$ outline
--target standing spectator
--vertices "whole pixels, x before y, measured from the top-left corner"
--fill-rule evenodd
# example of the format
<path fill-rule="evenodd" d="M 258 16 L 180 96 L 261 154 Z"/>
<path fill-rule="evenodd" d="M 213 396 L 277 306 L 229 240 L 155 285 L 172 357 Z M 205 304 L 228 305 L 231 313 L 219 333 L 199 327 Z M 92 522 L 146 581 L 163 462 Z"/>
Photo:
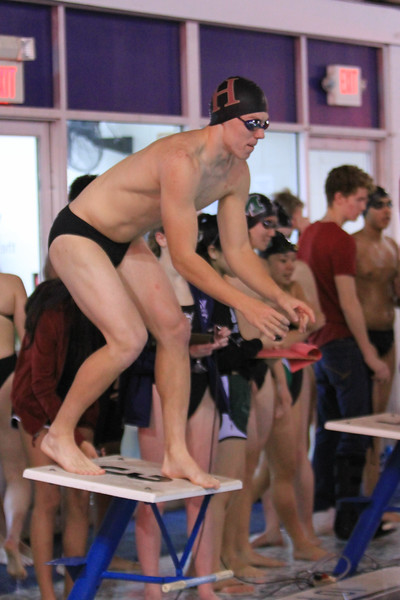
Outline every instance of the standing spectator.
<path fill-rule="evenodd" d="M 354 238 L 341 229 L 346 221 L 354 221 L 366 208 L 369 193 L 374 189 L 371 177 L 356 166 L 344 165 L 331 170 L 326 180 L 325 189 L 328 206 L 324 217 L 307 228 L 300 238 L 298 257 L 309 264 L 315 276 L 321 306 L 326 318 L 325 326 L 310 336 L 310 341 L 318 345 L 322 352 L 322 358 L 316 365 L 317 394 L 317 425 L 313 463 L 315 475 L 315 492 L 314 511 L 326 511 L 334 507 L 340 498 L 359 495 L 368 437 L 325 430 L 324 425 L 329 420 L 365 415 L 371 412 L 370 368 L 375 379 L 381 382 L 389 380 L 389 368 L 379 357 L 375 347 L 370 343 L 361 305 L 357 295 L 355 282 L 356 268 L 356 244 Z M 339 538 L 348 538 L 356 519 L 354 504 L 342 503 L 336 512 L 335 531 Z"/>
<path fill-rule="evenodd" d="M 277 208 L 279 224 L 279 228 L 285 236 L 291 235 L 292 231 L 297 230 L 299 237 L 310 223 L 309 219 L 303 215 L 304 203 L 301 199 L 293 194 L 287 187 L 273 195 L 273 200 L 274 204 Z M 286 232 L 281 229 L 285 226 L 288 231 Z"/>
<path fill-rule="evenodd" d="M 389 400 L 395 365 L 394 329 L 395 309 L 398 305 L 400 293 L 399 277 L 400 273 L 399 250 L 394 240 L 384 234 L 384 230 L 389 226 L 392 214 L 392 201 L 385 190 L 378 186 L 368 197 L 367 207 L 364 213 L 365 223 L 363 229 L 354 234 L 357 247 L 357 261 L 356 282 L 357 292 L 361 303 L 370 341 L 375 347 L 379 356 L 387 365 L 390 371 L 390 378 L 383 382 L 373 380 L 372 395 L 372 409 L 375 414 L 385 412 Z M 367 452 L 364 486 L 366 495 L 371 495 L 379 476 L 379 463 L 381 444 L 380 438 L 373 438 Z"/>
<path fill-rule="evenodd" d="M 5 491 L 3 499 L 3 508 L 5 520 L 5 534 L 4 547 L 7 557 L 7 570 L 10 575 L 19 579 L 23 579 L 27 576 L 25 559 L 21 552 L 21 535 L 31 500 L 31 483 L 22 477 L 26 462 L 22 445 L 17 431 L 11 427 L 11 388 L 15 366 L 17 358 L 15 350 L 15 333 L 22 340 L 24 330 L 26 293 L 22 280 L 16 275 L 1 273 L 0 278 L 0 462 L 5 482 Z"/>
<path fill-rule="evenodd" d="M 50 459 L 40 450 L 40 443 L 58 412 L 76 371 L 87 356 L 104 342 L 99 332 L 79 310 L 62 282 L 57 278 L 41 283 L 29 298 L 26 304 L 25 333 L 17 361 L 12 390 L 13 409 L 30 468 L 51 464 Z M 55 520 L 61 501 L 61 491 L 58 486 L 36 481 L 34 485 L 35 493 L 31 521 L 31 541 L 36 575 L 42 600 L 55 600 L 52 577 L 52 567 L 47 564 L 53 557 L 53 547 Z M 89 522 L 89 493 L 66 487 L 65 494 L 65 514 L 63 534 L 63 550 L 65 556 L 81 556 L 85 554 Z M 97 405 L 93 404 L 83 415 L 75 431 L 75 440 L 85 454 L 91 458 L 98 456 L 92 444 L 97 417 Z M 72 588 L 72 579 L 66 575 L 66 592 Z"/>

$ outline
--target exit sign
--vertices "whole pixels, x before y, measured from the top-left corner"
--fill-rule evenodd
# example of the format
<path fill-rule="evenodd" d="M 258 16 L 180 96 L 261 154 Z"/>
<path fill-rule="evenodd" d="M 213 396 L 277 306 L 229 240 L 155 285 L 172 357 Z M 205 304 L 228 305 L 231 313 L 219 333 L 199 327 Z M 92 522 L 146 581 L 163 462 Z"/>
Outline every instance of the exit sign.
<path fill-rule="evenodd" d="M 23 63 L 19 61 L 8 61 L 0 60 L 0 103 L 5 104 L 20 104 L 24 102 L 24 88 L 23 67 Z"/>
<path fill-rule="evenodd" d="M 326 76 L 322 83 L 323 88 L 327 91 L 327 102 L 329 105 L 348 106 L 361 106 L 362 102 L 362 92 L 365 87 L 365 83 L 361 78 L 361 68 L 355 66 L 335 65 L 329 65 L 326 69 Z"/>

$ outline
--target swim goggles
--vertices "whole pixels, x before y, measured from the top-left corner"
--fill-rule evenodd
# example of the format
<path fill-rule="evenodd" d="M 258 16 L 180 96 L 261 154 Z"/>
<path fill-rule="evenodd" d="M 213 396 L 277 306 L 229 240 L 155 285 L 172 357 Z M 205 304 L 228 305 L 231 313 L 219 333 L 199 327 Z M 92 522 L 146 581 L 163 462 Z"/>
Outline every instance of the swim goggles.
<path fill-rule="evenodd" d="M 268 128 L 270 123 L 268 119 L 266 120 L 255 119 L 245 120 L 240 117 L 237 117 L 245 126 L 249 131 L 255 131 L 256 129 L 260 129 L 265 130 Z"/>
<path fill-rule="evenodd" d="M 393 202 L 389 199 L 386 203 L 382 200 L 374 199 L 369 202 L 368 207 L 372 207 L 373 208 L 379 210 L 383 208 L 392 208 L 393 206 Z"/>
<path fill-rule="evenodd" d="M 276 229 L 278 224 L 274 221 L 270 221 L 267 219 L 263 219 L 261 222 L 264 228 L 267 229 Z"/>

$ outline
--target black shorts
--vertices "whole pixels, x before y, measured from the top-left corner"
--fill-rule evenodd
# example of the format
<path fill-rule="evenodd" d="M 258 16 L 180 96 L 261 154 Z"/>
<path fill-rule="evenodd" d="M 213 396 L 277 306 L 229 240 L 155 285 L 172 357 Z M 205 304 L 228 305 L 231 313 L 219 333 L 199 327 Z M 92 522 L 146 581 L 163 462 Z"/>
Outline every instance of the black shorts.
<path fill-rule="evenodd" d="M 70 209 L 69 204 L 60 211 L 51 228 L 49 236 L 48 248 L 56 237 L 65 234 L 81 236 L 92 240 L 100 246 L 111 260 L 112 264 L 116 267 L 120 264 L 129 248 L 130 242 L 123 243 L 113 241 L 101 233 L 91 225 L 73 213 Z"/>
<path fill-rule="evenodd" d="M 376 330 L 368 330 L 368 336 L 370 341 L 376 349 L 380 358 L 386 355 L 392 347 L 394 342 L 394 330 L 392 329 L 384 331 Z"/>

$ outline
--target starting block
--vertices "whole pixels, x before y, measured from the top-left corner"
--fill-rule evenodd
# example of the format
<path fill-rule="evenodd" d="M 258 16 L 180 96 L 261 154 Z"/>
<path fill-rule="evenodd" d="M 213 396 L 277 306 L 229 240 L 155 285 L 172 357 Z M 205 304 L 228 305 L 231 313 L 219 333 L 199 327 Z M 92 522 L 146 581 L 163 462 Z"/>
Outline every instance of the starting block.
<path fill-rule="evenodd" d="M 112 496 L 113 500 L 89 550 L 86 557 L 71 557 L 53 560 L 51 564 L 55 565 L 64 564 L 74 581 L 74 585 L 68 597 L 69 600 L 93 600 L 103 579 L 117 579 L 147 583 L 160 583 L 164 592 L 181 589 L 228 578 L 233 576 L 232 571 L 223 571 L 202 577 L 184 577 L 183 572 L 199 530 L 203 522 L 209 502 L 214 494 L 242 489 L 242 481 L 216 476 L 221 485 L 219 489 L 205 489 L 183 479 L 170 479 L 162 475 L 160 465 L 146 461 L 116 455 L 97 459 L 93 461 L 106 470 L 106 475 L 94 476 L 78 475 L 67 472 L 57 465 L 25 469 L 24 477 L 38 481 Z M 112 572 L 107 570 L 116 549 L 139 501 L 150 505 L 162 534 L 175 568 L 175 575 L 168 577 L 155 577 L 131 573 Z M 197 496 L 204 496 L 197 519 L 189 536 L 180 560 L 177 555 L 156 503 L 172 500 L 189 498 Z"/>
<path fill-rule="evenodd" d="M 380 523 L 383 513 L 387 511 L 394 512 L 400 512 L 399 507 L 390 507 L 389 503 L 400 482 L 400 414 L 384 413 L 354 418 L 325 422 L 326 429 L 342 432 L 392 439 L 397 441 L 385 464 L 379 479 L 370 498 L 366 498 L 366 507 L 362 512 L 333 572 L 335 576 L 347 577 L 356 571 L 358 564 L 375 533 Z"/>

